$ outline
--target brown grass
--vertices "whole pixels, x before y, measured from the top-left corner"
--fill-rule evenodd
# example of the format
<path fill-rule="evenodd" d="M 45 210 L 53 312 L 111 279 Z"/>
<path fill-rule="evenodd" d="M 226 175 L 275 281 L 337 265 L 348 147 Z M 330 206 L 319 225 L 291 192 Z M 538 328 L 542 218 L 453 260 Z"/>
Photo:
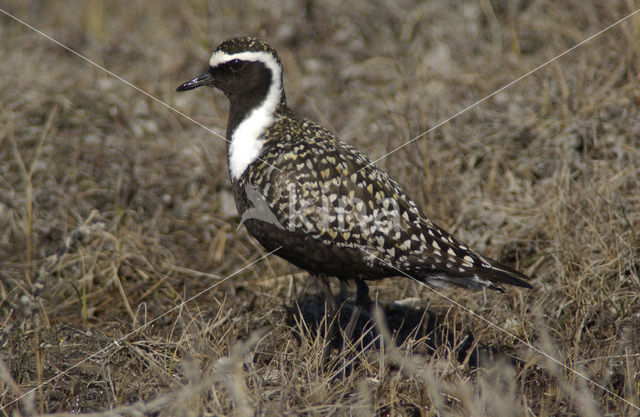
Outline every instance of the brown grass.
<path fill-rule="evenodd" d="M 510 290 L 505 294 L 450 290 L 443 294 L 603 386 L 603 390 L 434 293 L 404 278 L 382 280 L 371 287 L 388 316 L 390 332 L 370 333 L 354 346 L 323 357 L 326 340 L 316 330 L 323 306 L 314 299 L 319 284 L 273 255 L 237 273 L 265 253 L 242 227 L 231 202 L 224 141 L 85 62 L 12 19 L 0 14 L 0 304 L 0 403 L 3 416 L 87 412 L 93 415 L 208 415 L 623 416 L 640 416 L 640 14 L 626 21 L 379 162 L 396 177 L 434 220 L 480 251 L 532 275 L 535 291 Z M 283 57 L 289 105 L 355 144 L 376 159 L 639 7 L 633 0 L 428 2 L 203 1 L 174 2 L 46 2 L 4 1 L 2 8 L 223 135 L 226 122 L 226 100 L 219 92 L 174 93 L 175 86 L 201 71 L 212 48 L 231 35 L 254 34 L 272 43 Z M 392 312 L 422 324 L 406 339 Z"/>

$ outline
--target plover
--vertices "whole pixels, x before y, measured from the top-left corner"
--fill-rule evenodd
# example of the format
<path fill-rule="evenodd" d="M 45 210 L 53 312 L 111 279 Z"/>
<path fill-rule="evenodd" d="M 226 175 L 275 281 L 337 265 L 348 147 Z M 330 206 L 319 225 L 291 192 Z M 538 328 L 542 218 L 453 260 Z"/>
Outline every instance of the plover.
<path fill-rule="evenodd" d="M 275 253 L 317 277 L 336 277 L 343 281 L 354 281 L 357 286 L 356 300 L 359 307 L 368 302 L 368 287 L 365 281 L 395 276 L 404 276 L 438 286 L 446 284 L 503 291 L 503 283 L 532 289 L 524 274 L 476 252 L 433 223 L 386 172 L 378 168 L 361 152 L 326 129 L 292 111 L 287 105 L 283 81 L 282 63 L 276 51 L 263 41 L 252 37 L 239 37 L 224 41 L 214 51 L 204 72 L 178 87 L 177 92 L 204 86 L 216 87 L 226 95 L 230 103 L 227 131 L 228 167 L 238 213 L 270 212 L 268 216 L 242 216 L 248 232 L 269 251 L 279 248 Z"/>

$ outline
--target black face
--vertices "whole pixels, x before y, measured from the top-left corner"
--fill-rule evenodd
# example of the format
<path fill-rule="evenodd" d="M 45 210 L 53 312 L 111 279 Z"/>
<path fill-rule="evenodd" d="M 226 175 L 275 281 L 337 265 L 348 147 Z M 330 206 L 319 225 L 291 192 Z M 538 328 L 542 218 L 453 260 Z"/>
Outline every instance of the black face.
<path fill-rule="evenodd" d="M 202 86 L 213 86 L 221 90 L 232 102 L 239 99 L 253 101 L 257 99 L 263 100 L 268 92 L 271 82 L 271 72 L 262 62 L 256 61 L 244 61 L 236 59 L 207 69 L 200 75 L 178 87 L 176 91 L 187 91 Z"/>
<path fill-rule="evenodd" d="M 218 88 L 230 99 L 230 110 L 227 128 L 230 133 L 254 109 L 260 106 L 266 98 L 272 81 L 271 70 L 263 63 L 259 61 L 252 61 L 232 60 L 214 67 L 210 67 L 198 76 L 178 87 L 176 91 L 185 91 L 204 86 L 212 86 Z"/>
<path fill-rule="evenodd" d="M 253 96 L 262 99 L 267 95 L 271 82 L 271 71 L 261 62 L 257 61 L 251 62 L 237 60 L 233 60 L 229 62 L 209 69 L 213 75 L 214 81 L 213 85 L 221 90 L 228 97 L 232 100 L 241 98 L 246 100 Z"/>

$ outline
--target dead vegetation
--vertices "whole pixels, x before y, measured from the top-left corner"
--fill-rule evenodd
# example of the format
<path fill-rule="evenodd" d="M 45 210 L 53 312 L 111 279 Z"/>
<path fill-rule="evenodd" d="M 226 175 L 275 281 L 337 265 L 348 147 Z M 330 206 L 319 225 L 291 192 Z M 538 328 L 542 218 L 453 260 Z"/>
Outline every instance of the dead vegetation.
<path fill-rule="evenodd" d="M 3 415 L 200 415 L 623 416 L 640 416 L 640 88 L 640 14 L 627 20 L 380 161 L 436 221 L 475 248 L 533 276 L 534 291 L 511 290 L 504 294 L 452 290 L 441 292 L 458 305 L 404 278 L 383 280 L 371 288 L 386 313 L 386 324 L 323 359 L 322 306 L 314 296 L 319 288 L 308 276 L 266 252 L 240 228 L 231 200 L 223 140 L 0 13 L 0 278 L 0 404 Z M 138 3 L 121 1 L 47 2 L 7 1 L 0 7 L 222 135 L 226 122 L 226 101 L 220 94 L 205 91 L 179 97 L 174 87 L 202 69 L 213 46 L 230 36 L 253 33 L 271 42 L 283 57 L 289 105 L 360 147 L 375 160 L 640 7 L 632 1 L 535 1 L 423 2 L 207 1 Z"/>

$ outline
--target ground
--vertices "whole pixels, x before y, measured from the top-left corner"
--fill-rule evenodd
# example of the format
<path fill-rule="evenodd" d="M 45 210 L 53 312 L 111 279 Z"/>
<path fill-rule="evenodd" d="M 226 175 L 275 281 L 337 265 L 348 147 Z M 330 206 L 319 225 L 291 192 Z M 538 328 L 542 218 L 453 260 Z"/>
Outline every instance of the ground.
<path fill-rule="evenodd" d="M 640 12 L 558 58 L 550 60 L 640 8 L 636 1 L 381 1 L 353 2 L 212 0 L 134 2 L 4 1 L 0 8 L 31 25 L 32 29 L 0 12 L 0 321 L 0 403 L 3 415 L 146 415 L 619 416 L 640 416 Z M 431 218 L 473 248 L 531 276 L 534 290 L 510 289 L 505 293 L 429 289 L 400 276 L 370 285 L 379 307 L 367 313 L 352 343 L 324 340 L 321 286 L 312 276 L 265 252 L 241 226 L 231 198 L 225 151 L 226 98 L 212 89 L 177 95 L 175 88 L 204 69 L 210 53 L 224 38 L 256 34 L 277 48 L 283 60 L 289 105 L 357 146 L 395 177 Z M 33 30 L 37 29 L 68 47 L 72 53 Z M 342 292 L 352 299 L 354 287 Z"/>

